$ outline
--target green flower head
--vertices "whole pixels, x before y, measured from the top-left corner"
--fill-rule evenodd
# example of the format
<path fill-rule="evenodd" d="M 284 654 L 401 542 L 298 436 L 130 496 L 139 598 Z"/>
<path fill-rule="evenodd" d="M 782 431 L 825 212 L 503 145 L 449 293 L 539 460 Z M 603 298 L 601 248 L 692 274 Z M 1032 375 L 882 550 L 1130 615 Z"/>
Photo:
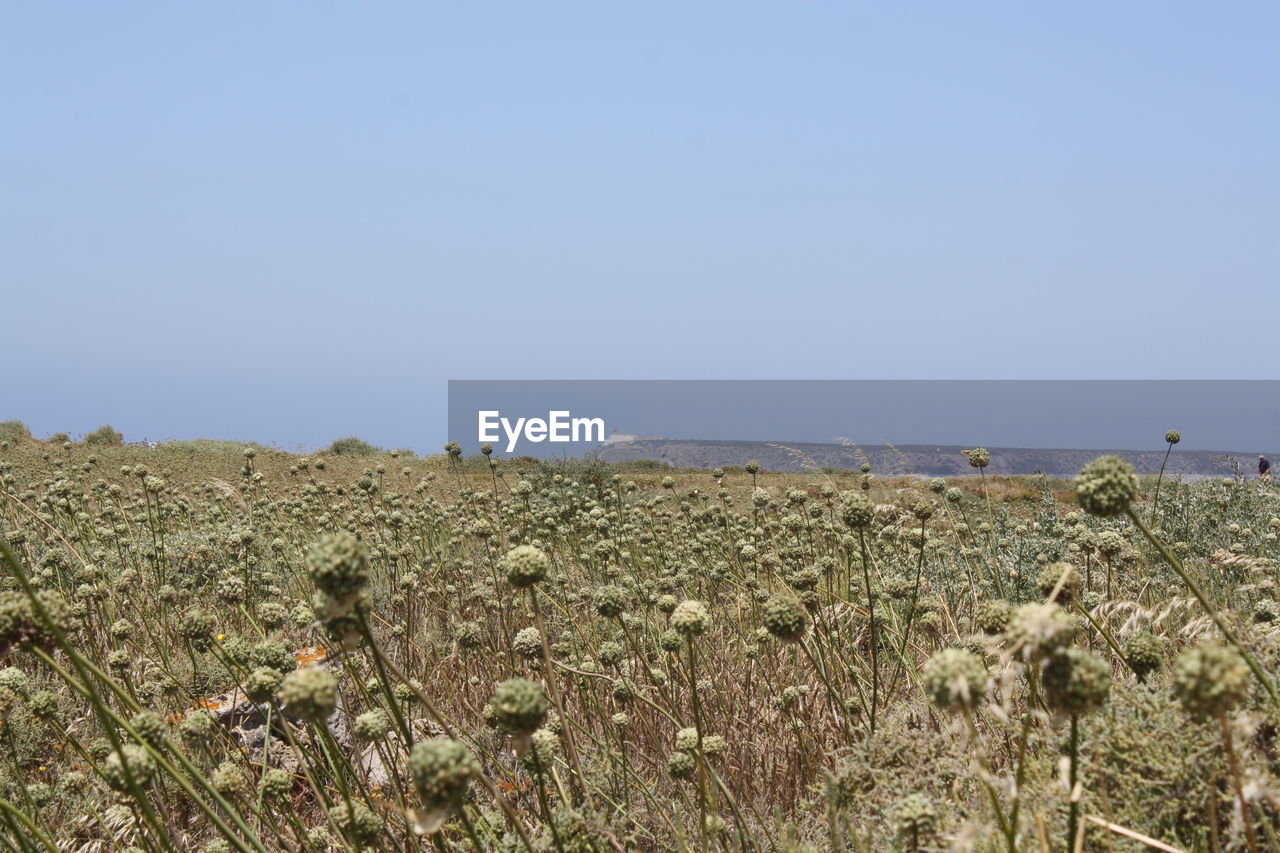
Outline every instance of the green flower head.
<path fill-rule="evenodd" d="M 512 734 L 530 734 L 540 726 L 545 718 L 549 707 L 548 701 L 541 686 L 529 680 L 516 677 L 497 684 L 492 702 L 494 720 L 500 727 Z"/>
<path fill-rule="evenodd" d="M 415 788 L 424 806 L 428 808 L 451 808 L 461 803 L 471 781 L 480 774 L 480 765 L 469 749 L 458 741 L 446 738 L 437 739 L 415 743 L 409 758 L 408 764 Z"/>
<path fill-rule="evenodd" d="M 990 682 L 990 676 L 981 658 L 969 651 L 953 648 L 943 650 L 932 656 L 923 666 L 924 688 L 934 703 L 943 710 L 971 709 L 977 706 L 985 693 Z"/>
<path fill-rule="evenodd" d="M 1109 517 L 1119 515 L 1126 511 L 1138 494 L 1139 484 L 1132 465 L 1120 457 L 1112 455 L 1099 457 L 1086 465 L 1075 480 L 1075 490 L 1078 503 L 1087 512 L 1098 517 Z"/>
<path fill-rule="evenodd" d="M 1090 713 L 1102 705 L 1109 693 L 1111 673 L 1110 666 L 1098 655 L 1088 650 L 1073 646 L 1065 652 L 1050 659 L 1043 668 L 1043 682 L 1048 706 L 1065 714 L 1080 715 Z"/>
<path fill-rule="evenodd" d="M 1173 667 L 1173 692 L 1190 716 L 1198 720 L 1210 719 L 1234 709 L 1247 699 L 1250 691 L 1250 673 L 1247 663 L 1235 650 L 1212 642 L 1204 642 L 1183 652 L 1176 660 Z"/>
<path fill-rule="evenodd" d="M 545 579 L 550 563 L 548 556 L 540 549 L 531 545 L 521 545 L 509 550 L 500 563 L 510 583 L 517 588 L 526 588 L 534 585 Z"/>
<path fill-rule="evenodd" d="M 334 713 L 337 701 L 337 681 L 333 675 L 316 664 L 293 672 L 285 677 L 278 688 L 277 695 L 288 713 L 312 723 L 321 723 Z"/>
<path fill-rule="evenodd" d="M 768 631 L 783 642 L 797 642 L 802 638 L 808 628 L 808 613 L 798 598 L 790 595 L 771 597 L 762 607 L 762 622 Z"/>
<path fill-rule="evenodd" d="M 369 579 L 369 568 L 368 553 L 363 543 L 350 533 L 339 532 L 324 536 L 310 548 L 306 561 L 307 569 L 317 589 L 323 595 L 325 615 L 330 618 L 345 614 L 365 592 Z"/>
<path fill-rule="evenodd" d="M 864 530 L 870 526 L 874 519 L 874 508 L 869 498 L 861 492 L 846 492 L 843 496 L 841 502 L 841 520 L 852 530 Z"/>
<path fill-rule="evenodd" d="M 671 627 L 687 637 L 700 636 L 708 630 L 710 623 L 710 616 L 705 606 L 702 602 L 694 600 L 686 600 L 677 605 L 671 616 Z"/>

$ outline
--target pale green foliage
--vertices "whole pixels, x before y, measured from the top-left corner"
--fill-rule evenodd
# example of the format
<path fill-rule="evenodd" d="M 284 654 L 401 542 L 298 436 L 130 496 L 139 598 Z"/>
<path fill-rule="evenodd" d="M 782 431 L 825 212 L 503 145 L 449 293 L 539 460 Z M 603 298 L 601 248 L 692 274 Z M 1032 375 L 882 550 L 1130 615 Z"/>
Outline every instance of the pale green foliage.
<path fill-rule="evenodd" d="M 382 452 L 358 440 L 309 457 L 237 442 L 191 442 L 147 448 L 35 442 L 21 429 L 0 457 L 0 537 L 10 551 L 0 582 L 0 723 L 13 756 L 0 763 L 0 794 L 50 838 L 90 848 L 220 849 L 400 849 L 416 827 L 454 851 L 532 849 L 1007 850 L 1015 787 L 1019 795 L 1015 849 L 1039 849 L 1040 820 L 1053 849 L 1063 849 L 1068 799 L 1062 780 L 1074 717 L 1080 809 L 1183 849 L 1247 849 L 1221 733 L 1225 721 L 1256 822 L 1275 819 L 1277 709 L 1249 664 L 1280 672 L 1280 527 L 1272 491 L 1256 483 L 1163 481 L 1157 532 L 1186 566 L 1183 578 L 1138 531 L 1128 513 L 1150 520 L 1150 494 L 1114 459 L 1089 465 L 1078 483 L 998 476 L 956 460 L 969 479 L 913 480 L 848 471 L 774 474 L 753 465 L 696 472 L 649 464 L 563 463 Z M 1186 588 L 1190 578 L 1240 636 L 1237 650 Z M 1127 844 L 1089 823 L 1086 849 Z M 0 840 L 29 845 L 0 820 Z"/>

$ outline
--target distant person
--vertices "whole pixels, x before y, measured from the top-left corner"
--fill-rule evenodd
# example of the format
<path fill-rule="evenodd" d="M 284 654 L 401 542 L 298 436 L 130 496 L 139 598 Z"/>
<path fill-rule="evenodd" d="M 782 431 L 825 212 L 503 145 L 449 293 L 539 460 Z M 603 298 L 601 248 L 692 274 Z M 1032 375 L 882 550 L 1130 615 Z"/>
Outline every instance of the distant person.
<path fill-rule="evenodd" d="M 1260 480 L 1271 481 L 1272 479 L 1271 464 L 1265 455 L 1259 455 L 1258 460 L 1258 475 Z"/>

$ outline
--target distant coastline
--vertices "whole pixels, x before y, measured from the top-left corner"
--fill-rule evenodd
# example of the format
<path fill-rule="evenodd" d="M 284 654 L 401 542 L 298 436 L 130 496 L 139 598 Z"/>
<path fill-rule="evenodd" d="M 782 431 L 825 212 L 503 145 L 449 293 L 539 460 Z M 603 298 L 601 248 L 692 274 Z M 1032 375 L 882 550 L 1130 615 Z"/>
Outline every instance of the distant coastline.
<path fill-rule="evenodd" d="M 713 468 L 759 462 L 765 470 L 794 471 L 816 468 L 856 469 L 866 462 L 881 476 L 976 476 L 978 472 L 961 452 L 972 445 L 851 445 L 819 443 L 638 438 L 614 439 L 586 453 L 590 457 L 613 462 L 652 459 L 678 467 Z M 1165 448 L 1142 450 L 1112 450 L 990 447 L 991 459 L 986 474 L 1008 476 L 1040 474 L 1060 478 L 1074 477 L 1088 461 L 1102 454 L 1117 454 L 1129 460 L 1140 473 L 1156 473 L 1164 460 Z M 1175 448 L 1169 456 L 1165 474 L 1190 480 L 1235 476 L 1238 469 L 1245 477 L 1253 476 L 1259 452 L 1273 459 L 1278 456 L 1265 449 L 1246 451 L 1184 450 Z"/>

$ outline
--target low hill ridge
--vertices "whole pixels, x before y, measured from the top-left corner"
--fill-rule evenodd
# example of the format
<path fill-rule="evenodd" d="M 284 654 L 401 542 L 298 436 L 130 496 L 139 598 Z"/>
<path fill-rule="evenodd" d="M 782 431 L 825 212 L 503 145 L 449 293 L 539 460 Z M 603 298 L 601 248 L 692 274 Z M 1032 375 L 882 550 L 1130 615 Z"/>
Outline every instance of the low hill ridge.
<path fill-rule="evenodd" d="M 765 470 L 796 471 L 817 467 L 856 469 L 867 461 L 880 476 L 908 475 L 953 477 L 978 474 L 962 451 L 969 448 L 956 445 L 850 445 L 810 443 L 710 440 L 639 439 L 609 443 L 590 452 L 591 457 L 614 462 L 644 459 L 658 460 L 676 467 L 713 468 L 758 461 Z M 1145 450 L 1050 449 L 989 447 L 991 458 L 986 474 L 1003 476 L 1038 474 L 1061 478 L 1074 477 L 1087 462 L 1103 454 L 1117 454 L 1129 460 L 1140 473 L 1157 473 L 1165 457 L 1165 448 Z M 1246 476 L 1255 474 L 1257 452 L 1183 450 L 1175 447 L 1167 462 L 1166 475 L 1180 475 L 1186 479 L 1233 476 L 1237 464 Z"/>

